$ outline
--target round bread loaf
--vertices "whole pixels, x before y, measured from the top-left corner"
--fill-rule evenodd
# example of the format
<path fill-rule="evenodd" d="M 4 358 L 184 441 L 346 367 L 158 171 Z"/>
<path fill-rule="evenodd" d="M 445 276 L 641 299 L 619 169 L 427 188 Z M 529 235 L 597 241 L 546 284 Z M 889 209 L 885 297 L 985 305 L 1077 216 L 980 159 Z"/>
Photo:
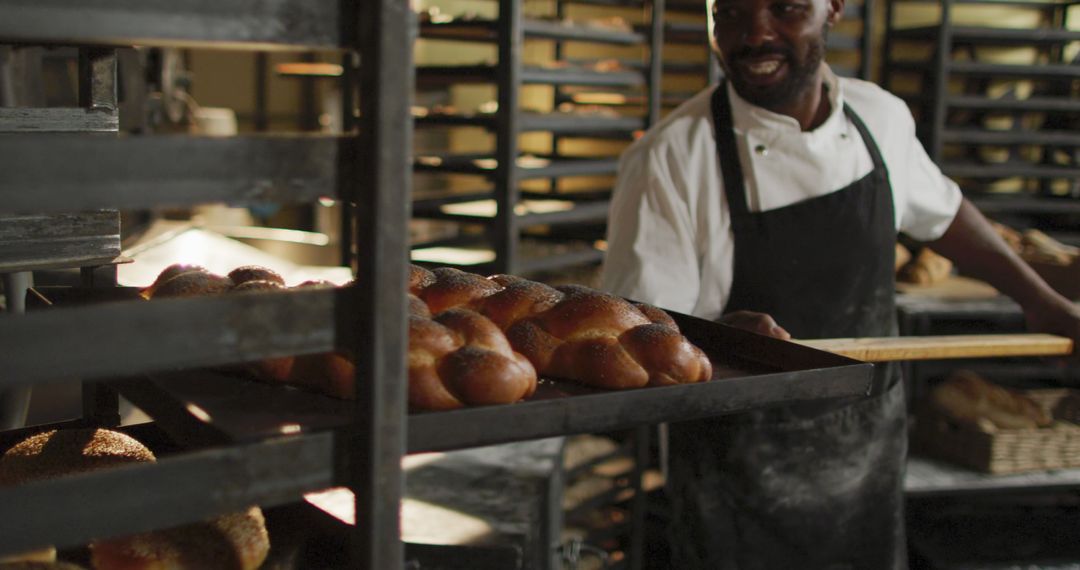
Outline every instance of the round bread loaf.
<path fill-rule="evenodd" d="M 123 433 L 104 429 L 87 428 L 87 429 L 53 430 L 35 435 L 15 445 L 0 457 L 0 484 L 17 484 L 29 481 L 53 478 L 68 474 L 134 463 L 153 462 L 155 458 L 152 452 L 138 441 Z"/>
<path fill-rule="evenodd" d="M 269 551 L 269 541 L 262 512 L 258 507 L 251 507 L 246 512 L 223 515 L 205 522 L 97 542 L 91 545 L 91 558 L 94 569 L 100 570 L 255 570 L 264 562 Z"/>
<path fill-rule="evenodd" d="M 285 282 L 284 278 L 278 273 L 271 269 L 265 267 L 252 265 L 237 268 L 228 273 L 228 277 L 236 286 L 249 281 L 269 281 L 284 286 Z"/>
<path fill-rule="evenodd" d="M 148 298 L 152 297 L 158 288 L 166 282 L 182 274 L 191 272 L 202 273 L 210 273 L 207 269 L 199 265 L 176 263 L 165 268 L 150 286 L 146 287 L 140 292 L 143 297 Z"/>
<path fill-rule="evenodd" d="M 150 298 L 187 297 L 225 293 L 233 286 L 233 282 L 226 277 L 202 271 L 190 271 L 175 276 L 159 285 L 146 295 Z"/>

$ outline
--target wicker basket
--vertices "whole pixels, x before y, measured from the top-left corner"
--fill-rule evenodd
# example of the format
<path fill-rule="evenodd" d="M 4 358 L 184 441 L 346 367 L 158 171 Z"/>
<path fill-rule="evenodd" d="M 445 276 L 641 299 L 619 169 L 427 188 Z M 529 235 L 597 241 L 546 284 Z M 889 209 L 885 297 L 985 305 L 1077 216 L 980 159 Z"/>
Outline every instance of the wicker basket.
<path fill-rule="evenodd" d="M 1037 429 L 1001 429 L 991 432 L 984 431 L 976 426 L 955 422 L 927 405 L 917 407 L 911 440 L 912 449 L 925 455 L 971 468 L 985 473 L 1000 474 L 1039 470 L 1080 467 L 1080 394 L 1071 390 L 1033 390 L 1024 393 L 1051 412 L 1055 420 L 1051 426 Z"/>

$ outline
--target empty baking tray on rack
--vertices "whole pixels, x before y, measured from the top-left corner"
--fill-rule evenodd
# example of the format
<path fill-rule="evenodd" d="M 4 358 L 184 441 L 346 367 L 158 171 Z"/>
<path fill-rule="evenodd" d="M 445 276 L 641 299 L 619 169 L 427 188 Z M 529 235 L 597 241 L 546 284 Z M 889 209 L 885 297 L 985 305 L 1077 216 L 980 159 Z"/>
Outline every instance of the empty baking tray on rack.
<path fill-rule="evenodd" d="M 633 45 L 643 42 L 647 37 L 645 31 L 634 31 L 629 24 L 616 21 L 587 21 L 577 22 L 568 20 L 562 21 L 546 19 L 524 18 L 522 22 L 522 31 L 527 38 Z M 440 39 L 462 41 L 493 42 L 498 41 L 499 31 L 499 21 L 484 19 L 448 18 L 444 21 L 437 21 L 425 15 L 420 21 L 420 36 L 426 39 Z"/>
<path fill-rule="evenodd" d="M 645 128 L 645 120 L 640 117 L 625 116 L 585 112 L 554 112 L 550 113 L 524 112 L 518 116 L 518 127 L 520 131 L 543 131 L 566 135 L 592 135 L 610 133 L 619 133 L 626 137 L 626 131 L 640 130 Z M 495 113 L 462 113 L 430 112 L 426 110 L 413 113 L 416 127 L 478 127 L 494 131 L 498 126 L 500 118 Z"/>
<path fill-rule="evenodd" d="M 616 173 L 618 165 L 618 157 L 553 157 L 529 154 L 518 156 L 516 163 L 516 175 L 521 179 L 549 178 L 567 176 L 589 176 L 612 175 Z M 480 153 L 476 154 L 429 153 L 414 158 L 414 168 L 415 172 L 430 172 L 484 176 L 494 176 L 498 167 L 498 161 L 492 155 Z"/>
<path fill-rule="evenodd" d="M 688 316 L 673 314 L 685 335 L 708 354 L 714 365 L 713 380 L 706 383 L 619 391 L 600 390 L 553 379 L 543 379 L 534 397 L 515 404 L 468 408 L 450 411 L 410 413 L 408 421 L 408 452 L 440 451 L 571 434 L 609 431 L 641 425 L 722 415 L 789 402 L 864 396 L 870 391 L 872 365 Z M 276 435 L 301 433 L 349 424 L 354 403 L 290 388 L 260 383 L 219 371 L 196 370 L 154 375 L 147 379 L 115 382 L 118 391 L 149 414 L 172 436 L 181 442 L 250 441 Z"/>
<path fill-rule="evenodd" d="M 610 87 L 622 87 L 641 86 L 645 84 L 645 76 L 641 71 L 612 69 L 554 64 L 547 66 L 526 66 L 521 69 L 520 76 L 521 83 L 529 84 L 605 86 Z M 497 65 L 483 63 L 472 65 L 423 65 L 416 68 L 417 73 L 416 80 L 420 86 L 427 87 L 468 83 L 493 83 L 499 80 L 499 71 Z"/>

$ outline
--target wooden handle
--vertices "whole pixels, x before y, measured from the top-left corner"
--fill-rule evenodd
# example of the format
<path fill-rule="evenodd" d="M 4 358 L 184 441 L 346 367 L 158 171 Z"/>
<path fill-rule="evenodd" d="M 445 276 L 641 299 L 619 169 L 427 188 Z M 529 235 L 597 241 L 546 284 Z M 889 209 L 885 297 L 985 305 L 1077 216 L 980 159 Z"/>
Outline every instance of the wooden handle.
<path fill-rule="evenodd" d="M 876 362 L 907 360 L 927 360 L 961 358 L 980 358 L 1026 356 L 1058 356 L 1071 354 L 1073 350 L 1073 340 L 1063 337 L 1044 334 L 999 334 L 995 335 L 956 335 L 897 337 L 802 340 L 794 341 L 801 344 L 863 361 Z"/>

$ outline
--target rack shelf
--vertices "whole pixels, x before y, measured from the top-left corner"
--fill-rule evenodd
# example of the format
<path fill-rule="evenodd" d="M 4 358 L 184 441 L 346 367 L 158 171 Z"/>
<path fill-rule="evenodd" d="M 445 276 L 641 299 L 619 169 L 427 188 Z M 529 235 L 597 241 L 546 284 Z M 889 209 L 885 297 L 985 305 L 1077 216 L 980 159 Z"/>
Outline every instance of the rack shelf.
<path fill-rule="evenodd" d="M 1036 490 L 1047 491 L 1074 489 L 1080 486 L 1080 469 L 1053 470 L 1011 475 L 995 475 L 983 474 L 959 467 L 955 467 L 938 461 L 917 457 L 908 459 L 905 490 L 908 497 L 919 498 L 1013 492 L 1029 493 Z"/>
<path fill-rule="evenodd" d="M 1027 112 L 1080 112 L 1080 100 L 1068 98 L 1038 97 L 1032 97 L 1024 99 L 1008 99 L 957 95 L 946 97 L 946 103 L 948 107 L 961 110 L 1006 111 Z"/>
<path fill-rule="evenodd" d="M 522 18 L 523 37 L 541 39 L 634 45 L 643 42 L 646 38 L 645 34 L 635 31 L 585 25 L 576 25 L 566 22 L 529 18 Z M 427 39 L 438 39 L 462 41 L 494 42 L 498 40 L 498 20 L 456 20 L 443 23 L 422 22 L 420 28 L 421 37 Z"/>
<path fill-rule="evenodd" d="M 614 116 L 585 115 L 569 113 L 522 113 L 520 119 L 520 132 L 544 131 L 562 135 L 603 135 L 608 133 L 627 137 L 627 133 L 644 128 L 645 119 L 628 116 Z M 493 114 L 474 113 L 470 114 L 442 114 L 432 113 L 415 119 L 416 128 L 473 126 L 493 130 L 497 128 L 498 118 Z"/>
<path fill-rule="evenodd" d="M 1050 130 L 1030 131 L 1017 130 L 1013 131 L 966 128 L 949 128 L 941 132 L 942 141 L 946 143 L 964 143 L 1009 146 L 1027 145 L 1080 146 L 1080 133 L 1073 131 Z"/>
<path fill-rule="evenodd" d="M 1037 45 L 1042 44 L 1057 45 L 1080 40 L 1080 31 L 1064 29 L 1030 29 L 972 26 L 953 26 L 950 31 L 954 41 L 958 44 L 1015 46 L 1020 45 Z M 936 39 L 941 32 L 940 26 L 903 28 L 893 31 L 895 39 L 904 39 L 931 40 Z"/>
<path fill-rule="evenodd" d="M 575 85 L 613 87 L 639 86 L 644 84 L 645 79 L 639 71 L 597 71 L 584 67 L 568 67 L 562 68 L 524 67 L 520 71 L 521 82 L 525 84 L 564 85 Z M 499 81 L 498 66 L 494 65 L 477 64 L 473 65 L 440 66 L 426 65 L 417 67 L 417 81 L 423 87 L 428 88 L 439 85 L 477 83 L 493 83 Z"/>
<path fill-rule="evenodd" d="M 870 390 L 871 365 L 689 317 L 674 315 L 687 338 L 704 349 L 716 366 L 712 382 L 621 391 L 600 390 L 550 379 L 543 380 L 536 394 L 524 402 L 510 405 L 478 407 L 442 412 L 415 412 L 408 416 L 408 452 L 440 451 L 582 433 L 605 432 L 659 422 L 727 414 L 780 402 L 835 398 L 865 394 Z M 154 376 L 149 382 L 127 382 L 116 385 L 125 396 L 164 419 L 161 426 L 174 437 L 192 444 L 257 441 L 284 431 L 308 433 L 347 424 L 353 412 L 349 402 L 206 371 L 193 371 Z"/>
<path fill-rule="evenodd" d="M 0 169 L 6 174 L 0 181 L 0 202 L 5 210 L 16 212 L 65 212 L 105 208 L 134 209 L 162 206 L 180 206 L 219 201 L 236 204 L 260 202 L 310 202 L 322 197 L 336 197 L 347 173 L 338 171 L 338 160 L 358 150 L 353 138 L 316 135 L 293 136 L 253 135 L 222 138 L 172 135 L 100 137 L 66 133 L 35 136 L 24 134 L 0 134 Z M 55 156 L 90 157 L 94 160 L 56 161 Z"/>
<path fill-rule="evenodd" d="M 9 42 L 75 45 L 80 44 L 119 46 L 148 45 L 167 47 L 197 47 L 212 44 L 215 49 L 340 49 L 348 46 L 350 39 L 341 23 L 358 16 L 343 11 L 339 3 L 332 0 L 280 0 L 264 3 L 233 3 L 215 4 L 212 11 L 200 0 L 150 0 L 139 2 L 128 0 L 100 0 L 90 9 L 80 3 L 67 0 L 6 0 L 4 17 L 0 22 L 0 37 Z"/>
<path fill-rule="evenodd" d="M 545 157 L 523 156 L 518 159 L 515 175 L 522 180 L 538 178 L 614 174 L 617 167 L 617 158 L 602 158 L 598 159 L 567 157 Z M 414 168 L 418 172 L 435 172 L 493 176 L 497 175 L 498 167 L 496 158 L 489 154 L 463 154 L 461 155 L 429 155 L 416 157 Z"/>

